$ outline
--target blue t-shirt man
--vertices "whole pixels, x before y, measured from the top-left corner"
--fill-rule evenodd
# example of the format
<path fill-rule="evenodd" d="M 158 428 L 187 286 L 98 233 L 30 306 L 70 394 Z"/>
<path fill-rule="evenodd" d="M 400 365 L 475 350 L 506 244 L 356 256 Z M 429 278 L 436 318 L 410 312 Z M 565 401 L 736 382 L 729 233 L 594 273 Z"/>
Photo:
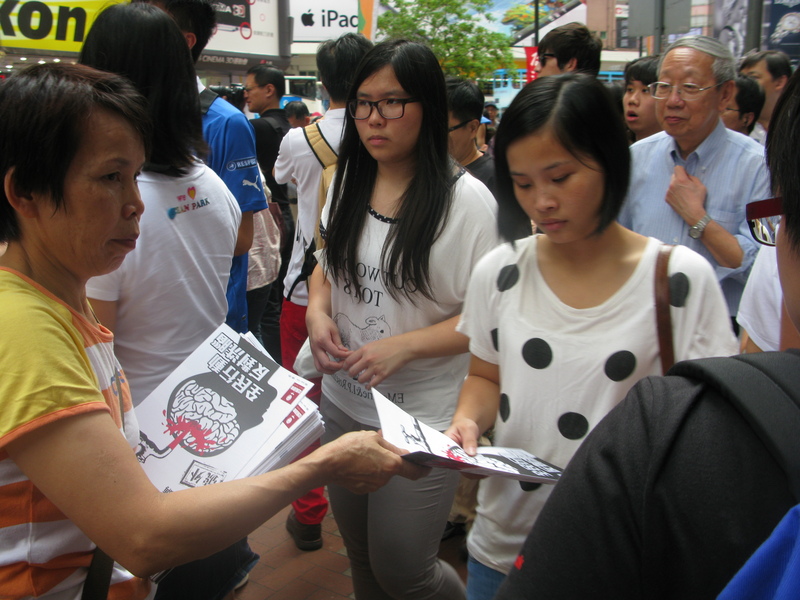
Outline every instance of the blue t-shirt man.
<path fill-rule="evenodd" d="M 211 104 L 208 110 L 203 116 L 203 135 L 210 149 L 206 162 L 223 180 L 237 200 L 243 215 L 247 212 L 256 212 L 268 208 L 256 157 L 255 137 L 253 131 L 244 114 L 219 96 Z M 248 255 L 244 254 L 233 257 L 230 280 L 227 289 L 228 312 L 226 323 L 237 332 L 242 333 L 248 332 L 246 292 L 247 285 Z"/>

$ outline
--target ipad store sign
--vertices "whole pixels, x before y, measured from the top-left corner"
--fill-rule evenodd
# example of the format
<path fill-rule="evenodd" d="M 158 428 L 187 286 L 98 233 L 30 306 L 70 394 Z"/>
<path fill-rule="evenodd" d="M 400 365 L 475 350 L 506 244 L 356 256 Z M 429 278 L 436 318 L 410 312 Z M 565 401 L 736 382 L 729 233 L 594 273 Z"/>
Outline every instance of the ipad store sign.
<path fill-rule="evenodd" d="M 358 0 L 346 0 L 334 3 L 317 0 L 292 0 L 293 32 L 293 42 L 318 42 L 337 38 L 346 32 L 358 32 Z"/>

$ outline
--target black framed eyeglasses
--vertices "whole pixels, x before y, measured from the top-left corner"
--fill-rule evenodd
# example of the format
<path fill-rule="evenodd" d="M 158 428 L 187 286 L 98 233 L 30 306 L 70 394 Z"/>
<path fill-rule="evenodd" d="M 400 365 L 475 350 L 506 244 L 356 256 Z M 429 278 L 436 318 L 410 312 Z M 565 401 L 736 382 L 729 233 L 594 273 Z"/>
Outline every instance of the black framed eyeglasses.
<path fill-rule="evenodd" d="M 471 120 L 464 121 L 458 124 L 448 128 L 448 132 L 452 132 L 464 127 L 468 124 L 475 120 L 476 119 L 469 119 Z"/>
<path fill-rule="evenodd" d="M 557 55 L 556 55 L 552 53 L 539 53 L 538 56 L 539 62 L 541 66 L 544 66 L 547 59 L 548 58 L 557 58 Z"/>
<path fill-rule="evenodd" d="M 363 120 L 367 119 L 371 116 L 373 108 L 377 109 L 380 116 L 386 119 L 398 119 L 404 117 L 405 107 L 407 103 L 419 102 L 419 100 L 412 98 L 390 98 L 377 101 L 370 101 L 362 99 L 356 99 L 348 101 L 348 109 L 350 116 L 357 120 Z"/>
<path fill-rule="evenodd" d="M 769 246 L 775 246 L 777 237 L 777 229 L 783 213 L 782 198 L 780 196 L 753 202 L 746 204 L 746 218 L 753 238 L 761 244 Z"/>

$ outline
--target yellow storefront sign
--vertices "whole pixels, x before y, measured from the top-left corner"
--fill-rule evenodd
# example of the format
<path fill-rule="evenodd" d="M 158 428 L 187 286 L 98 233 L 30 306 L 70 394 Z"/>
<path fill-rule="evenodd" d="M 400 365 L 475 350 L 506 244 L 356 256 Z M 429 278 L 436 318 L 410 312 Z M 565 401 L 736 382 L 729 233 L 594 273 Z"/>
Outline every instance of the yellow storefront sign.
<path fill-rule="evenodd" d="M 0 0 L 0 47 L 78 53 L 89 30 L 99 12 L 109 5 L 119 3 L 112 0 L 83 0 L 79 1 L 63 0 L 57 1 L 27 0 Z"/>

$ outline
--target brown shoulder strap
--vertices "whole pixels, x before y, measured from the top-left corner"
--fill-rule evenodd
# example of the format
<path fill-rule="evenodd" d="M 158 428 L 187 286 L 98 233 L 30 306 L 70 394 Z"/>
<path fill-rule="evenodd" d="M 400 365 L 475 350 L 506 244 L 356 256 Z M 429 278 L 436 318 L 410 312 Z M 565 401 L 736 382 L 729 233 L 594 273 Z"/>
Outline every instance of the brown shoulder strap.
<path fill-rule="evenodd" d="M 322 133 L 318 123 L 314 123 L 303 128 L 305 138 L 315 156 L 323 168 L 336 164 L 337 158 L 337 154 L 332 148 Z"/>
<path fill-rule="evenodd" d="M 675 246 L 662 244 L 658 251 L 655 273 L 655 301 L 657 328 L 659 344 L 659 351 L 662 367 L 662 373 L 665 374 L 674 363 L 674 354 L 673 335 L 670 310 L 670 295 L 668 269 L 669 258 Z"/>

